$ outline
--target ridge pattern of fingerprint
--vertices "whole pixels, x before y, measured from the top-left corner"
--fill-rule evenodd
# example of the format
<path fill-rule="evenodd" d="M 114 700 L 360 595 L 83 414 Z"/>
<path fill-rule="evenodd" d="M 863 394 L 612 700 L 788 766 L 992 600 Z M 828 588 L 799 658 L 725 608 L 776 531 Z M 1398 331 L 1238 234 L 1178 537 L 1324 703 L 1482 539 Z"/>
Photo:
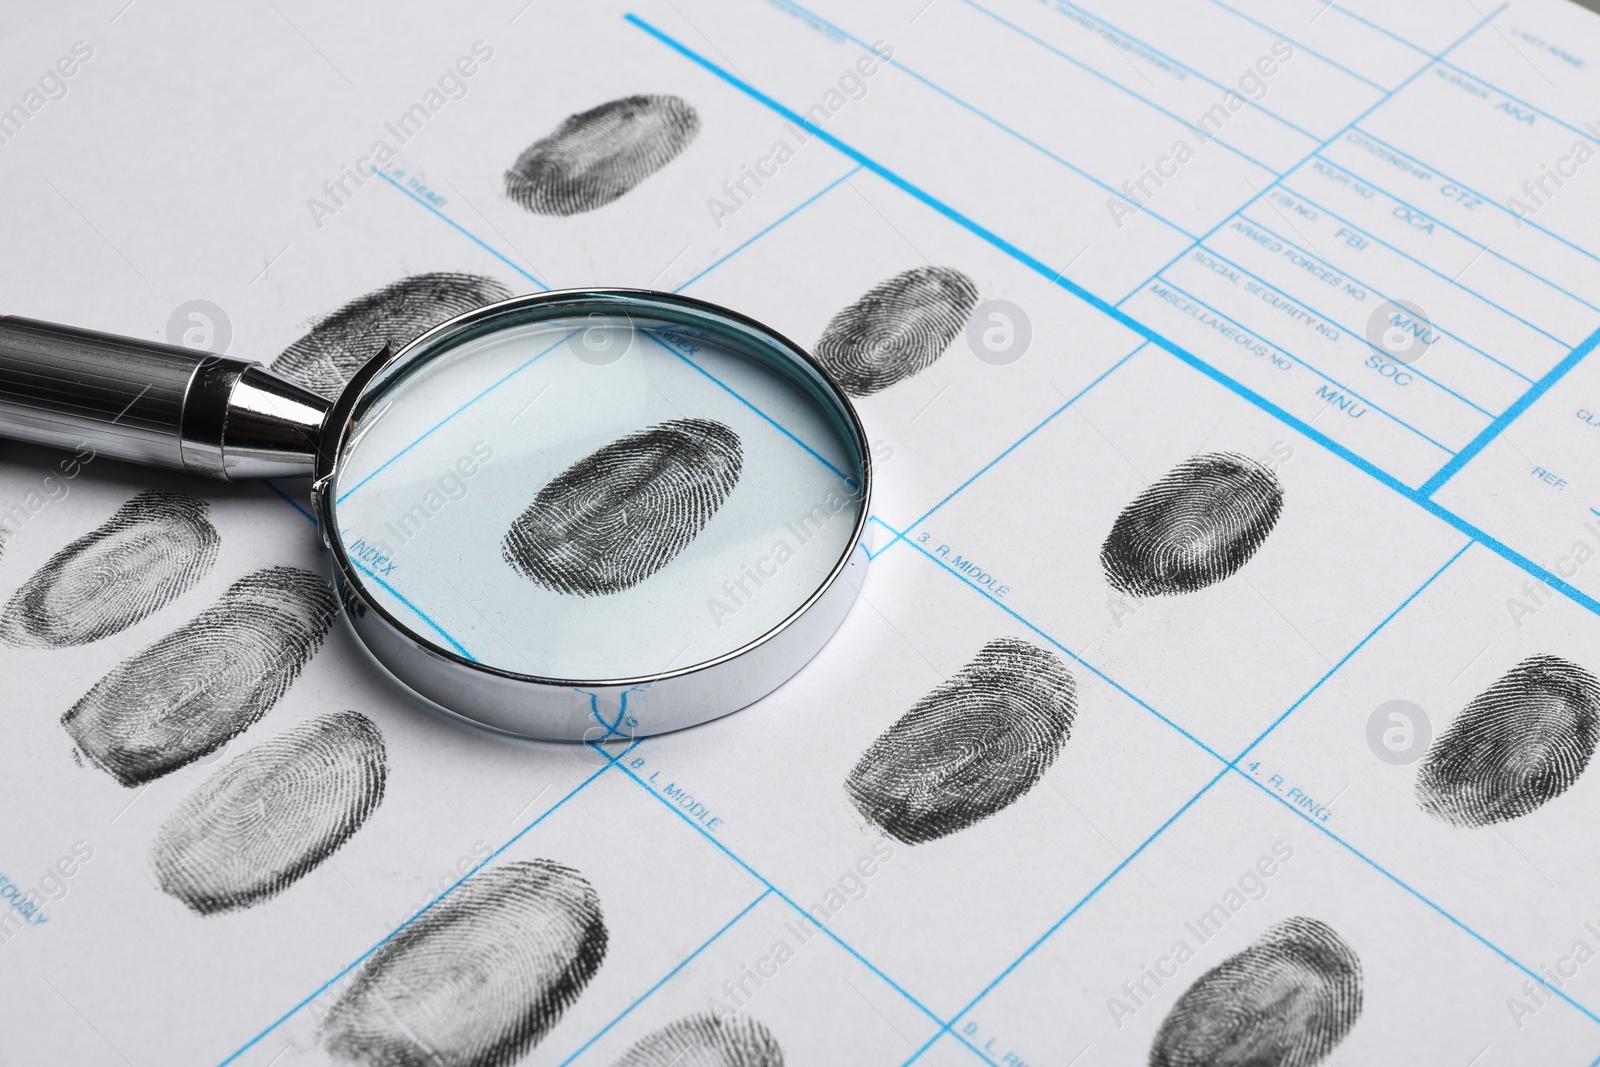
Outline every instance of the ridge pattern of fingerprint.
<path fill-rule="evenodd" d="M 881 282 L 833 317 L 815 347 L 815 357 L 850 395 L 868 396 L 923 371 L 940 357 L 960 333 L 979 296 L 975 285 L 964 273 L 949 267 L 923 266 L 907 270 Z"/>
<path fill-rule="evenodd" d="M 617 200 L 679 155 L 697 136 L 701 122 L 693 106 L 673 95 L 637 95 L 614 100 L 565 118 L 552 133 L 527 147 L 504 174 L 506 195 L 531 213 L 553 216 L 569 216 L 590 211 Z"/>
<path fill-rule="evenodd" d="M 905 844 L 917 844 L 945 837 L 991 816 L 1022 797 L 1050 767 L 1069 737 L 1076 712 L 1076 681 L 1057 655 L 1019 639 L 1003 638 L 990 641 L 957 673 L 928 693 L 872 743 L 846 779 L 846 792 L 862 816 Z"/>
<path fill-rule="evenodd" d="M 1309 1067 L 1325 1058 L 1351 1030 L 1363 1007 L 1363 984 L 1359 958 L 1330 926 L 1316 919 L 1295 916 L 1270 926 L 1255 942 L 1201 976 L 1179 998 L 1159 1028 L 1150 1053 L 1150 1067 Z"/>
<path fill-rule="evenodd" d="M 341 711 L 306 722 L 239 755 L 202 782 L 164 822 L 151 849 L 151 864 L 161 888 L 199 914 L 206 915 L 247 907 L 277 894 L 308 873 L 344 844 L 363 824 L 382 799 L 388 775 L 382 734 L 368 718 L 352 711 Z"/>
<path fill-rule="evenodd" d="M 1584 772 L 1600 738 L 1600 683 L 1588 670 L 1558 657 L 1540 654 L 1523 659 L 1472 701 L 1425 753 L 1414 792 L 1422 809 L 1441 821 L 1464 827 L 1486 826 L 1527 815 L 1567 790 Z"/>
<path fill-rule="evenodd" d="M 299 568 L 278 566 L 261 569 L 236 581 L 213 606 L 107 673 L 61 720 L 84 756 L 127 786 L 144 784 L 216 749 L 260 719 L 282 697 L 329 631 L 336 605 L 326 580 Z"/>
<path fill-rule="evenodd" d="M 639 1040 L 615 1063 L 613 1067 L 783 1067 L 784 1057 L 778 1042 L 763 1024 L 742 1014 L 720 1018 L 705 1011 L 674 1021 Z"/>
<path fill-rule="evenodd" d="M 704 419 L 682 419 L 663 423 L 621 438 L 580 460 L 542 488 L 531 505 L 513 522 L 502 543 L 502 558 L 521 574 L 557 592 L 587 596 L 609 594 L 628 589 L 660 570 L 692 542 L 734 489 L 742 469 L 742 446 L 735 432 L 721 423 Z"/>
<path fill-rule="evenodd" d="M 14 593 L 0 613 L 0 641 L 13 647 L 61 648 L 86 644 L 117 633 L 136 624 L 193 588 L 213 567 L 221 540 L 208 518 L 209 505 L 203 500 L 182 494 L 146 490 L 126 502 L 103 524 L 59 550 Z"/>
<path fill-rule="evenodd" d="M 1145 489 L 1118 516 L 1101 549 L 1101 563 L 1110 584 L 1125 594 L 1140 597 L 1190 593 L 1220 581 L 1238 571 L 1265 542 L 1281 514 L 1284 494 L 1275 474 L 1267 467 L 1239 454 L 1209 453 L 1186 459 Z"/>
<path fill-rule="evenodd" d="M 310 331 L 287 347 L 271 364 L 272 371 L 330 399 L 336 398 L 350 377 L 388 343 L 398 350 L 429 329 L 449 319 L 482 306 L 510 298 L 510 290 L 492 278 L 462 273 L 437 272 L 408 276 L 354 300 L 320 320 Z"/>
<path fill-rule="evenodd" d="M 608 937 L 595 889 L 575 870 L 540 858 L 478 872 L 373 953 L 322 1024 L 322 1045 L 338 1058 L 374 1067 L 445 1064 L 451 1067 L 509 1067 L 537 1044 L 585 989 L 604 959 Z"/>

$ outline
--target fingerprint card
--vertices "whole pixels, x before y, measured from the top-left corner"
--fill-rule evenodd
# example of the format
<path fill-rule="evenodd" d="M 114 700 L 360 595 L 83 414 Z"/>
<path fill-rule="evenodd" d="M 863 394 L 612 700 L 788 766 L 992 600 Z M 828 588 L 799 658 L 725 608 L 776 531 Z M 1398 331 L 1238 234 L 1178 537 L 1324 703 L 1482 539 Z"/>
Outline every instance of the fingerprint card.
<path fill-rule="evenodd" d="M 18 420 L 39 360 L 0 322 L 0 631 L 7 727 L 0 757 L 0 1063 L 684 1067 L 1423 1064 L 1592 1066 L 1600 1056 L 1596 744 L 1600 742 L 1600 228 L 1600 21 L 1570 0 L 1411 4 L 1047 0 L 632 0 L 215 7 L 192 0 L 96 0 L 0 14 L 1 313 L 247 360 L 327 403 L 358 390 L 375 355 L 467 330 L 457 356 L 394 373 L 357 405 L 334 508 L 299 475 L 220 480 L 126 462 L 96 436 L 65 449 L 26 443 Z M 644 712 L 653 685 L 821 623 L 808 609 L 835 573 L 859 582 L 826 622 L 833 636 L 742 711 L 666 733 Z M 803 372 L 773 375 L 718 332 L 622 312 L 478 335 L 484 309 L 549 291 L 647 289 L 728 309 L 804 353 Z M 445 709 L 506 676 L 626 681 L 562 689 L 586 740 L 538 741 L 478 727 Z M 383 666 L 330 545 L 381 594 L 369 602 L 414 645 L 416 674 Z M 420 697 L 406 685 L 446 661 L 481 671 Z"/>

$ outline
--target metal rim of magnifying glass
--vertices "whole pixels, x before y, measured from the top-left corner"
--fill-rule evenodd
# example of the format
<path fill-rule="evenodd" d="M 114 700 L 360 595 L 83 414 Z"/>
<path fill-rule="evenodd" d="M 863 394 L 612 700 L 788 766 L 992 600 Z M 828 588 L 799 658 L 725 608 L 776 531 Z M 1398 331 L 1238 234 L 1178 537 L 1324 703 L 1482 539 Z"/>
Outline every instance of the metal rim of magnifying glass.
<path fill-rule="evenodd" d="M 550 740 L 593 741 L 639 738 L 703 723 L 746 707 L 781 686 L 817 654 L 841 625 L 863 582 L 868 558 L 864 541 L 873 485 L 872 463 L 865 432 L 845 392 L 805 350 L 759 322 L 709 302 L 657 291 L 609 288 L 557 290 L 490 304 L 446 321 L 394 352 L 388 345 L 352 376 L 325 419 L 311 492 L 321 536 L 332 557 L 335 584 L 345 616 L 361 644 L 386 671 L 439 709 L 474 723 L 519 736 Z M 703 329 L 738 352 L 796 380 L 810 381 L 813 398 L 832 407 L 860 460 L 860 508 L 844 552 L 811 595 L 773 628 L 749 642 L 713 659 L 656 674 L 616 679 L 558 679 L 518 673 L 476 662 L 428 641 L 371 596 L 337 535 L 335 476 L 362 395 L 380 374 L 454 338 L 464 342 L 502 319 L 510 326 L 592 314 L 635 317 Z"/>

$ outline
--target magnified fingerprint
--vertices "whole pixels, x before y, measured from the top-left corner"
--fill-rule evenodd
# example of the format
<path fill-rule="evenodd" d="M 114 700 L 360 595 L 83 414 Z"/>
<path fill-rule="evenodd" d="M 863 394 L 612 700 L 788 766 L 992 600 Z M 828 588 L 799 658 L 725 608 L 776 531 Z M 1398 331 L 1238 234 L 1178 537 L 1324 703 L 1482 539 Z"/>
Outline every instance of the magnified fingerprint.
<path fill-rule="evenodd" d="M 860 814 L 900 841 L 913 845 L 947 836 L 993 815 L 1023 796 L 1053 763 L 1069 736 L 1076 712 L 1075 680 L 1058 656 L 1023 640 L 1004 638 L 990 641 L 958 673 L 932 690 L 874 741 L 851 772 L 844 787 Z"/>
<path fill-rule="evenodd" d="M 874 394 L 931 366 L 959 335 L 979 296 L 975 285 L 965 274 L 953 268 L 925 266 L 909 270 L 883 281 L 834 316 L 814 348 L 816 358 L 852 396 Z"/>
<path fill-rule="evenodd" d="M 1101 549 L 1101 562 L 1109 583 L 1132 597 L 1191 593 L 1227 578 L 1241 568 L 1265 542 L 1283 509 L 1283 490 L 1272 470 L 1246 457 L 1228 453 L 1210 453 L 1185 460 L 1147 488 L 1119 514 Z"/>
<path fill-rule="evenodd" d="M 210 753 L 260 719 L 286 691 L 324 639 L 333 619 L 334 600 L 327 582 L 306 570 L 282 566 L 261 569 L 235 582 L 216 603 L 187 623 L 113 669 L 67 712 L 62 721 L 83 756 L 127 786 L 141 785 Z"/>
<path fill-rule="evenodd" d="M 1204 974 L 1180 997 L 1163 1022 L 1152 1045 L 1150 1067 L 1308 1067 L 1326 1057 L 1348 1033 L 1362 1011 L 1362 979 L 1359 959 L 1331 927 L 1312 918 L 1293 917 L 1273 925 L 1248 947 Z"/>
<path fill-rule="evenodd" d="M 387 772 L 384 743 L 376 726 L 364 716 L 348 710 L 312 720 L 246 751 L 206 779 L 165 821 L 151 850 L 151 864 L 161 888 L 202 916 L 251 906 L 279 893 L 320 864 L 356 832 L 383 798 Z"/>
<path fill-rule="evenodd" d="M 590 211 L 615 201 L 670 162 L 690 144 L 699 132 L 700 120 L 694 108 L 679 97 L 668 95 L 638 95 L 614 100 L 564 119 L 552 133 L 528 146 L 505 174 L 506 196 L 529 211 L 540 215 L 569 216 Z"/>
<path fill-rule="evenodd" d="M 742 447 L 735 431 L 712 420 L 686 419 L 666 422 L 617 440 L 581 460 L 547 484 L 512 525 L 502 543 L 503 558 L 521 574 L 557 592 L 589 596 L 626 590 L 660 570 L 694 540 L 736 486 L 742 467 Z"/>
<path fill-rule="evenodd" d="M 370 957 L 323 1023 L 323 1047 L 341 1060 L 375 1066 L 440 1064 L 452 1067 L 509 1067 L 539 1042 L 583 991 L 606 955 L 607 934 L 596 892 L 578 872 L 542 858 L 479 872 L 404 929 Z"/>
<path fill-rule="evenodd" d="M 207 517 L 208 503 L 186 495 L 151 491 L 136 495 L 98 528 L 60 549 L 11 597 L 0 616 L 0 641 L 15 647 L 61 648 L 85 644 L 122 631 L 147 617 L 192 588 L 213 566 L 221 540 Z"/>
<path fill-rule="evenodd" d="M 1536 655 L 1523 660 L 1467 705 L 1447 730 L 1431 745 L 1422 762 L 1414 791 L 1420 807 L 1435 818 L 1458 826 L 1481 827 L 1526 815 L 1563 793 L 1583 773 L 1600 739 L 1600 682 L 1586 669 L 1552 655 Z"/>
<path fill-rule="evenodd" d="M 430 273 L 409 276 L 354 300 L 321 320 L 312 330 L 285 349 L 270 366 L 274 372 L 333 400 L 350 377 L 388 342 L 398 349 L 438 324 L 479 307 L 510 298 L 511 291 L 492 278 L 460 273 Z"/>
<path fill-rule="evenodd" d="M 648 1035 L 633 1045 L 613 1067 L 783 1067 L 783 1051 L 767 1028 L 757 1021 L 741 1016 L 732 1016 L 721 1022 L 711 1013 L 700 1013 L 674 1022 Z"/>

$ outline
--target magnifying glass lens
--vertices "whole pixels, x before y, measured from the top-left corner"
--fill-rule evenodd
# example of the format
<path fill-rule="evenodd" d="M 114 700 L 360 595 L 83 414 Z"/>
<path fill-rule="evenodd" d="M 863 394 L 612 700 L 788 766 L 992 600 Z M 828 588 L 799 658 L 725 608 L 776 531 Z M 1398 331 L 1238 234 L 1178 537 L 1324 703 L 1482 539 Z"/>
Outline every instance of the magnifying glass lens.
<path fill-rule="evenodd" d="M 519 321 L 492 320 L 421 343 L 368 383 L 356 403 L 328 496 L 333 527 L 366 597 L 425 644 L 488 668 L 547 679 L 610 681 L 647 678 L 716 660 L 756 641 L 802 609 L 855 546 L 861 517 L 864 456 L 822 383 L 732 334 L 620 311 Z"/>

